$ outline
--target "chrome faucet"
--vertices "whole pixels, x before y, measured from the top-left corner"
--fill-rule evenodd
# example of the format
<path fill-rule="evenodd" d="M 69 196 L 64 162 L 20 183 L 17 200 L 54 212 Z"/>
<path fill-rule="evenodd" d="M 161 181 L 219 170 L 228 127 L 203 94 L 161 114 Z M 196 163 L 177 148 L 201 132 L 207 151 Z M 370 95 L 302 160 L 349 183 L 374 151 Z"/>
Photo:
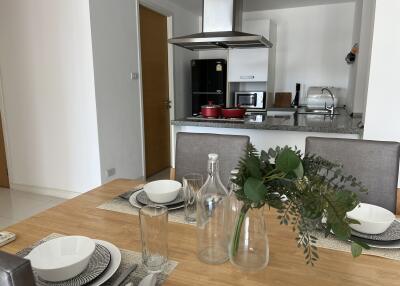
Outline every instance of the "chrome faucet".
<path fill-rule="evenodd" d="M 326 103 L 325 101 L 325 110 L 328 110 L 331 116 L 333 116 L 335 111 L 335 97 L 331 90 L 328 88 L 322 88 L 321 93 L 322 92 L 323 95 L 324 91 L 327 91 L 329 93 L 332 98 L 332 105 L 328 107 Z"/>

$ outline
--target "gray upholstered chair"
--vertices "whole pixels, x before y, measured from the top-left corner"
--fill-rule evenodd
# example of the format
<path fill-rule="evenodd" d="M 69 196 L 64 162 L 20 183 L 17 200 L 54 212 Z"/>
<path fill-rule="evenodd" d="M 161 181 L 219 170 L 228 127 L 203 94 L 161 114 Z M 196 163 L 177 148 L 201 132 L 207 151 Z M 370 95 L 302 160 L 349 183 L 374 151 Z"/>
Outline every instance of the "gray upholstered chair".
<path fill-rule="evenodd" d="M 344 173 L 348 175 L 352 175 L 362 182 L 368 189 L 368 194 L 360 194 L 360 200 L 363 202 L 378 205 L 396 213 L 397 188 L 398 180 L 400 149 L 400 144 L 395 142 L 374 141 L 326 138 L 308 137 L 306 140 L 306 153 L 315 154 L 320 156 L 326 159 L 343 165 Z"/>
<path fill-rule="evenodd" d="M 177 181 L 182 181 L 182 177 L 186 174 L 191 173 L 202 173 L 205 179 L 207 176 L 207 169 L 208 153 L 216 153 L 219 155 L 220 167 L 220 176 L 221 180 L 224 185 L 228 185 L 230 171 L 237 167 L 239 160 L 245 153 L 245 149 L 249 141 L 249 136 L 223 135 L 209 134 L 187 133 L 177 133 L 176 142 L 175 177 Z"/>
<path fill-rule="evenodd" d="M 30 261 L 26 259 L 0 251 L 0 286 L 36 286 L 31 266 Z"/>

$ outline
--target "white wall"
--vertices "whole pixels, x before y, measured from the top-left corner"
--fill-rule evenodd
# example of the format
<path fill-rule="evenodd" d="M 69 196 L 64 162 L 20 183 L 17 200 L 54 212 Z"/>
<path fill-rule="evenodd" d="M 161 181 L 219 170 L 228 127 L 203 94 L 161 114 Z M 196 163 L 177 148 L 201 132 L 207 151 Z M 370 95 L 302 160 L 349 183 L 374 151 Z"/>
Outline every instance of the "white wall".
<path fill-rule="evenodd" d="M 359 70 L 358 66 L 359 62 L 358 54 L 355 62 L 349 66 L 350 71 L 349 74 L 349 79 L 347 93 L 346 104 L 347 110 L 352 114 L 354 110 L 354 104 L 356 89 L 356 85 L 357 75 Z M 355 7 L 354 20 L 353 31 L 352 44 L 360 43 L 360 39 L 362 19 L 363 4 L 363 0 L 355 0 Z"/>
<path fill-rule="evenodd" d="M 130 73 L 140 73 L 140 46 L 138 0 L 123 0 L 116 2 L 105 0 L 90 0 L 90 5 L 94 58 L 94 62 L 100 150 L 101 166 L 101 174 L 103 183 L 116 178 L 127 178 L 132 179 L 144 176 L 144 138 L 143 134 L 141 80 L 130 80 Z M 191 108 L 190 85 L 190 60 L 198 54 L 179 48 L 174 48 L 174 96 L 176 117 L 184 117 Z M 152 0 L 147 0 L 139 2 L 167 16 L 172 16 L 174 34 L 179 35 L 197 32 L 197 20 L 191 13 L 172 4 L 168 1 Z M 110 169 L 115 169 L 115 174 L 109 177 L 106 172 Z"/>
<path fill-rule="evenodd" d="M 350 67 L 350 76 L 347 101 L 347 108 L 349 112 L 363 114 L 365 113 L 365 105 L 368 89 L 368 85 L 370 65 L 371 52 L 373 31 L 375 6 L 375 0 L 357 0 L 356 3 L 354 28 L 353 33 L 353 43 L 359 43 L 360 49 L 355 62 Z"/>
<path fill-rule="evenodd" d="M 90 0 L 90 9 L 93 47 L 97 110 L 99 133 L 99 139 L 102 183 L 106 182 L 116 178 L 124 178 L 133 179 L 145 176 L 144 175 L 142 106 L 140 80 L 131 80 L 130 73 L 139 73 L 139 53 L 138 6 L 136 0 L 121 0 L 117 2 L 106 0 Z M 107 170 L 115 168 L 115 175 L 107 176 Z"/>
<path fill-rule="evenodd" d="M 223 59 L 227 60 L 228 58 L 228 50 L 205 50 L 203 51 L 199 51 L 199 59 Z"/>
<path fill-rule="evenodd" d="M 92 2 L 92 16 L 89 7 L 89 1 L 73 0 L 1 0 L 0 5 L 0 68 L 2 79 L 0 86 L 4 100 L 1 104 L 8 156 L 10 179 L 12 186 L 27 190 L 38 190 L 63 195 L 63 191 L 84 192 L 112 178 L 121 177 L 135 178 L 143 175 L 143 162 L 139 81 L 129 80 L 130 73 L 139 71 L 138 33 L 136 0 L 123 0 L 116 2 L 96 0 Z M 190 59 L 197 58 L 198 54 L 174 47 L 174 64 L 176 116 L 181 117 L 190 112 Z M 176 35 L 198 32 L 198 17 L 166 1 L 156 0 L 143 0 L 148 4 L 161 9 L 174 18 L 173 27 Z M 105 177 L 105 171 L 110 168 L 116 168 L 116 175 L 111 178 Z M 92 33 L 93 37 L 93 56 L 92 49 Z M 96 74 L 96 87 L 94 80 Z"/>
<path fill-rule="evenodd" d="M 13 186 L 26 186 L 81 192 L 86 191 L 101 184 L 97 127 L 91 39 L 88 1 L 74 0 L 1 0 L 0 5 L 0 67 L 2 76 L 3 98 L 2 112 L 5 120 L 4 127 L 6 134 L 10 179 Z"/>
<path fill-rule="evenodd" d="M 191 114 L 191 71 L 190 60 L 198 58 L 198 52 L 193 52 L 189 50 L 174 46 L 173 50 L 174 64 L 174 70 L 175 118 L 183 118 Z M 173 21 L 172 26 L 174 37 L 197 33 L 200 32 L 198 21 L 198 16 L 187 10 L 175 4 L 168 0 L 141 0 L 140 3 L 166 16 L 172 16 Z"/>
<path fill-rule="evenodd" d="M 398 11 L 400 11 L 400 1 L 396 0 L 376 0 L 376 6 L 374 30 L 368 92 L 366 107 L 365 120 L 364 139 L 369 140 L 392 141 L 400 142 L 400 123 L 399 116 L 400 96 L 398 90 L 399 80 L 400 52 L 400 23 L 398 15 Z M 398 186 L 400 187 L 400 174 Z"/>
<path fill-rule="evenodd" d="M 358 57 L 358 71 L 357 78 L 356 91 L 354 103 L 354 112 L 364 113 L 362 114 L 365 115 L 368 90 L 369 77 L 370 73 L 370 68 L 372 47 L 372 43 L 374 31 L 375 11 L 376 0 L 363 0 L 363 11 L 360 40 L 360 49 Z"/>
<path fill-rule="evenodd" d="M 371 65 L 368 92 L 365 121 L 364 139 L 396 141 L 400 143 L 400 120 L 399 116 L 400 96 L 398 89 L 399 84 L 400 50 L 400 21 L 398 15 L 400 8 L 400 1 L 396 0 L 376 0 L 376 6 L 375 21 L 372 51 Z"/>
<path fill-rule="evenodd" d="M 349 68 L 344 59 L 352 45 L 354 9 L 355 3 L 336 4 L 284 9 L 249 12 L 244 12 L 244 19 L 270 18 L 278 26 L 276 49 L 276 74 L 275 91 L 290 91 L 295 94 L 296 83 L 302 83 L 307 88 L 311 86 L 333 86 L 341 88 L 339 96 L 341 104 L 345 103 L 346 92 L 348 84 Z"/>

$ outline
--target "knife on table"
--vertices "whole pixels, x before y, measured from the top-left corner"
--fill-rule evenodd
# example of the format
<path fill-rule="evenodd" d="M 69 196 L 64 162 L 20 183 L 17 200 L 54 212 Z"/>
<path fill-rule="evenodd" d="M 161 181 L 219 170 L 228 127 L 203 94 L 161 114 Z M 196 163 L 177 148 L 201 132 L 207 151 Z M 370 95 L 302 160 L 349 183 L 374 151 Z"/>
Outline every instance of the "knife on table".
<path fill-rule="evenodd" d="M 135 271 L 138 265 L 136 264 L 135 264 L 131 266 L 122 273 L 112 285 L 113 286 L 120 286 L 123 281 L 134 271 Z"/>
<path fill-rule="evenodd" d="M 143 189 L 141 186 L 140 188 L 136 188 L 132 190 L 131 190 L 119 195 L 120 198 L 127 200 L 129 200 L 130 196 L 134 193 Z"/>

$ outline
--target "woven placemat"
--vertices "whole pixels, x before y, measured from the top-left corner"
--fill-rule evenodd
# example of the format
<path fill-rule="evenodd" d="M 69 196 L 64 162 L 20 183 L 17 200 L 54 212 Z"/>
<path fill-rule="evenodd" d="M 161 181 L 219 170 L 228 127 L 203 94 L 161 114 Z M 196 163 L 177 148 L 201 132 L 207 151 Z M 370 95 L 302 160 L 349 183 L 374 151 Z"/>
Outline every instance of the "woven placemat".
<path fill-rule="evenodd" d="M 135 286 L 139 284 L 142 279 L 148 274 L 143 265 L 142 264 L 142 258 L 141 253 L 124 249 L 120 249 L 121 255 L 121 263 L 118 269 L 114 275 L 106 282 L 102 285 L 106 286 L 110 285 L 119 277 L 121 273 L 134 264 L 138 264 L 138 266 L 134 272 L 132 272 L 124 282 L 123 286 L 124 285 L 129 282 L 132 282 Z M 169 259 L 163 273 L 158 274 L 157 279 L 157 285 L 162 285 L 178 264 L 178 262 Z M 25 256 L 35 247 L 46 241 L 56 238 L 64 236 L 63 234 L 53 233 L 48 236 L 36 242 L 30 246 L 18 252 L 17 255 L 23 257 Z"/>
<path fill-rule="evenodd" d="M 128 200 L 122 198 L 118 196 L 111 200 L 104 203 L 96 207 L 99 209 L 107 210 L 126 214 L 134 215 L 138 216 L 139 212 L 139 209 L 131 205 Z M 182 209 L 174 210 L 169 210 L 168 213 L 168 220 L 171 222 L 186 224 L 191 224 L 185 221 L 184 210 L 182 207 Z"/>
<path fill-rule="evenodd" d="M 318 238 L 317 243 L 317 247 L 346 252 L 351 255 L 351 245 L 349 242 L 341 241 L 337 239 L 332 235 L 325 236 L 322 232 L 314 232 L 313 235 Z M 362 254 L 364 255 L 368 255 L 381 257 L 389 259 L 394 260 L 400 261 L 400 249 L 390 249 L 376 248 L 372 248 L 368 250 L 363 249 Z"/>

